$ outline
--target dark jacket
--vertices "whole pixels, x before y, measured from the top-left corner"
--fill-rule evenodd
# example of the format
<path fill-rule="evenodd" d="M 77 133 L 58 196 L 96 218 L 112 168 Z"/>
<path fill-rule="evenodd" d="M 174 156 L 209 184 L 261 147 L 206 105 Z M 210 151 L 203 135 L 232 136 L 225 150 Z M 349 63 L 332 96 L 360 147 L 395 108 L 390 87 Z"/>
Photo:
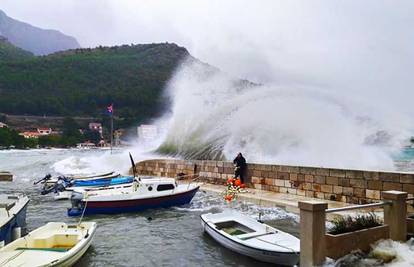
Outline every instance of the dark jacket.
<path fill-rule="evenodd" d="M 235 167 L 240 167 L 240 169 L 244 169 L 247 166 L 245 158 L 242 156 L 240 157 L 236 157 L 233 161 L 233 163 L 237 166 Z"/>

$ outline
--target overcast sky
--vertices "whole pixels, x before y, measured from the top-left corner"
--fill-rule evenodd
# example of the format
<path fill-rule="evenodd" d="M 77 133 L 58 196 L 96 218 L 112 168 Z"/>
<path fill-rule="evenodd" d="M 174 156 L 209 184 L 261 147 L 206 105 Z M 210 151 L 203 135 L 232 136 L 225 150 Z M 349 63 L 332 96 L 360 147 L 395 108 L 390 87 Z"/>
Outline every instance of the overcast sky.
<path fill-rule="evenodd" d="M 354 95 L 354 97 L 396 109 L 414 116 L 414 109 L 411 103 L 414 98 L 414 10 L 414 1 L 349 0 L 303 1 L 286 0 L 254 1 L 209 1 L 86 0 L 0 0 L 0 8 L 13 18 L 44 28 L 57 29 L 76 38 L 83 47 L 134 43 L 173 42 L 186 47 L 195 57 L 216 66 L 233 75 L 264 83 L 293 84 L 321 87 L 331 90 Z"/>

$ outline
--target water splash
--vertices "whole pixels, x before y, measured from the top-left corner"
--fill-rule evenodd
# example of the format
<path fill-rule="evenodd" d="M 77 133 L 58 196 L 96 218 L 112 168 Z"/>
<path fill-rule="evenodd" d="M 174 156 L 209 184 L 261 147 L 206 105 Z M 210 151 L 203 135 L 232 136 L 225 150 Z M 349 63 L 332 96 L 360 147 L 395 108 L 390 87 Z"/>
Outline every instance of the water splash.
<path fill-rule="evenodd" d="M 249 162 L 262 162 L 286 164 L 297 164 L 318 166 L 374 169 L 394 169 L 394 163 L 392 155 L 398 151 L 409 136 L 410 132 L 409 120 L 401 114 L 352 99 L 347 96 L 313 87 L 272 85 L 268 86 L 237 82 L 225 74 L 199 63 L 192 61 L 186 63 L 179 69 L 170 83 L 167 90 L 173 102 L 172 112 L 169 116 L 168 133 L 158 151 L 186 158 L 213 159 L 232 158 L 239 151 L 244 152 Z"/>
<path fill-rule="evenodd" d="M 199 212 L 203 212 L 205 213 L 210 212 L 214 213 L 221 212 L 227 209 L 234 209 L 238 210 L 243 213 L 252 217 L 252 218 L 259 219 L 259 214 L 261 219 L 265 221 L 281 220 L 286 221 L 291 221 L 297 224 L 299 223 L 299 216 L 280 208 L 275 207 L 271 207 L 259 206 L 251 203 L 247 201 L 237 201 L 229 203 L 225 201 L 221 196 L 215 193 L 212 193 L 200 191 L 195 197 L 190 204 L 184 207 L 174 207 L 174 209 L 182 211 Z"/>
<path fill-rule="evenodd" d="M 368 254 L 358 251 L 349 254 L 339 259 L 335 262 L 332 260 L 327 261 L 324 265 L 326 267 L 343 267 L 352 266 L 367 267 L 376 266 L 397 267 L 414 266 L 414 239 L 411 239 L 404 243 L 388 240 L 383 240 L 379 241 L 372 246 L 372 251 Z"/>

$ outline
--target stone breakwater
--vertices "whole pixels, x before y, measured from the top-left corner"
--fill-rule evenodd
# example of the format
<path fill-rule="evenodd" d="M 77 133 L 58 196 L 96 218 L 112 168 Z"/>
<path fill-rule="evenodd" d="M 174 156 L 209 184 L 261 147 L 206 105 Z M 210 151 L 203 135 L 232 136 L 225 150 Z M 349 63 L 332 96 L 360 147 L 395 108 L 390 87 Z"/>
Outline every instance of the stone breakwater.
<path fill-rule="evenodd" d="M 259 164 L 248 163 L 248 167 L 245 175 L 247 183 L 252 187 L 263 190 L 309 197 L 358 204 L 373 202 L 381 199 L 381 192 L 391 190 L 406 191 L 411 198 L 414 193 L 414 173 L 406 173 L 354 170 L 313 167 Z M 183 175 L 199 175 L 201 180 L 209 183 L 218 184 L 225 184 L 228 178 L 233 177 L 234 173 L 233 162 L 202 160 L 170 160 L 154 159 L 140 162 L 135 165 L 139 175 L 150 175 L 168 177 L 177 177 Z"/>

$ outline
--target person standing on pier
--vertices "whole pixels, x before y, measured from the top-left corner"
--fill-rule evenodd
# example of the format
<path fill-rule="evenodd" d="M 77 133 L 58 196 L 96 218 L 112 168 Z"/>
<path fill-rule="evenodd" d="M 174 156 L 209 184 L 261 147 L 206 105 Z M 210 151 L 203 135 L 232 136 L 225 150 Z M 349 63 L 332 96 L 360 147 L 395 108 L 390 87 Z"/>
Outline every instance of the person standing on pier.
<path fill-rule="evenodd" d="M 234 160 L 233 161 L 235 168 L 235 178 L 236 178 L 240 177 L 241 183 L 244 183 L 244 177 L 245 171 L 247 166 L 245 158 L 242 155 L 242 153 L 238 153 L 238 154 Z"/>

